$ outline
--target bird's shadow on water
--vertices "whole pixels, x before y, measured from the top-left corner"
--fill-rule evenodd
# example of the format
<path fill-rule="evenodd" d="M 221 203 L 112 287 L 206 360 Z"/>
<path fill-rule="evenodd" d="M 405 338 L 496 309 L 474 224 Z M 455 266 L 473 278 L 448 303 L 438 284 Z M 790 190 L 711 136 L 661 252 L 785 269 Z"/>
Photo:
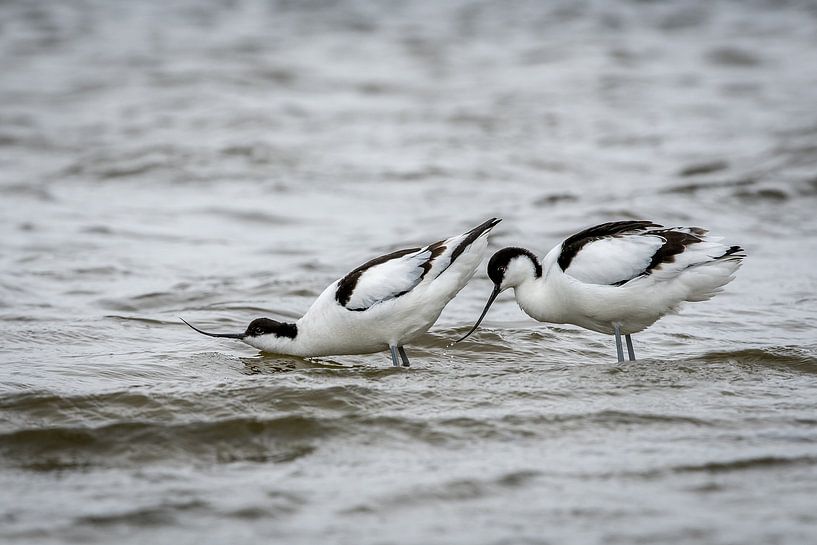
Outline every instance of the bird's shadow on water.
<path fill-rule="evenodd" d="M 244 367 L 239 371 L 246 375 L 267 375 L 291 372 L 307 372 L 311 375 L 320 376 L 343 376 L 369 378 L 375 378 L 384 377 L 416 370 L 415 368 L 393 367 L 389 361 L 387 367 L 385 358 L 383 364 L 367 363 L 342 362 L 324 357 L 320 358 L 304 358 L 293 356 L 265 353 L 261 352 L 255 356 L 239 358 Z"/>
<path fill-rule="evenodd" d="M 265 353 L 262 352 L 254 356 L 239 358 L 244 367 L 239 371 L 246 375 L 275 374 L 285 372 L 326 369 L 344 369 L 346 366 L 340 363 L 328 360 L 322 360 L 275 354 Z"/>

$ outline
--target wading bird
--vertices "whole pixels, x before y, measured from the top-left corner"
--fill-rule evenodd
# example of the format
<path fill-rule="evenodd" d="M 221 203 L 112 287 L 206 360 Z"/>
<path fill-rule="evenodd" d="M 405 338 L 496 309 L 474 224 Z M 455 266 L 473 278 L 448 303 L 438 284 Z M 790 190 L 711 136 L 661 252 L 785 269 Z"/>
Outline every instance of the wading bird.
<path fill-rule="evenodd" d="M 307 357 L 372 353 L 390 349 L 393 366 L 399 366 L 398 355 L 404 367 L 411 365 L 403 345 L 425 332 L 435 323 L 445 306 L 470 280 L 484 256 L 489 231 L 501 220 L 493 218 L 463 234 L 419 248 L 404 249 L 373 259 L 350 272 L 326 288 L 301 318 L 294 323 L 285 323 L 267 318 L 259 318 L 252 321 L 243 333 L 216 334 L 203 331 L 182 320 L 193 329 L 207 336 L 237 339 L 264 352 Z"/>
<path fill-rule="evenodd" d="M 488 274 L 495 286 L 481 315 L 471 330 L 456 342 L 466 339 L 480 324 L 494 300 L 505 289 L 514 288 L 516 303 L 531 317 L 542 322 L 573 324 L 597 332 L 615 335 L 618 360 L 624 361 L 621 335 L 625 336 L 629 359 L 635 360 L 631 334 L 642 331 L 663 316 L 676 311 L 682 303 L 707 300 L 720 291 L 724 285 L 731 281 L 746 255 L 742 247 L 721 245 L 718 238 L 707 236 L 708 230 L 695 227 L 664 227 L 648 221 L 619 221 L 594 226 L 571 236 L 550 251 L 541 262 L 531 251 L 521 248 L 510 247 L 499 250 L 489 259 Z"/>

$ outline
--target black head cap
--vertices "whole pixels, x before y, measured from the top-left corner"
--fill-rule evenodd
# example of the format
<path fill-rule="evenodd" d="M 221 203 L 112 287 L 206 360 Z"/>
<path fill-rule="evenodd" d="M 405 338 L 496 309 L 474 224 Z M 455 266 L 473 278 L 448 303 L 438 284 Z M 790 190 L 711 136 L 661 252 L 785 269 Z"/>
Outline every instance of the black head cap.
<path fill-rule="evenodd" d="M 280 322 L 267 318 L 259 318 L 254 320 L 249 324 L 245 333 L 245 337 L 256 337 L 267 334 L 273 334 L 279 337 L 295 338 L 297 334 L 297 324 Z"/>
<path fill-rule="evenodd" d="M 509 264 L 513 259 L 520 256 L 524 256 L 530 259 L 534 267 L 536 278 L 541 277 L 542 273 L 542 268 L 536 256 L 527 249 L 515 247 L 507 247 L 496 252 L 489 261 L 487 271 L 489 277 L 495 285 L 501 285 Z"/>

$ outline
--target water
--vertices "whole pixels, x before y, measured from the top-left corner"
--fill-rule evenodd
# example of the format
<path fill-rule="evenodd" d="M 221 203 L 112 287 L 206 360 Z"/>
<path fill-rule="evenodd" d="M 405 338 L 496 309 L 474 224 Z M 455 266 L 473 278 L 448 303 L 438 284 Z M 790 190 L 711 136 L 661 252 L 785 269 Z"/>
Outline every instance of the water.
<path fill-rule="evenodd" d="M 380 2 L 100 2 L 0 4 L 0 536 L 7 543 L 627 543 L 799 544 L 817 541 L 817 295 L 817 6 L 812 2 Z M 379 253 L 452 235 L 495 215 L 503 218 L 491 246 L 522 245 L 543 253 L 573 231 L 596 222 L 632 218 L 706 226 L 750 253 L 736 280 L 716 300 L 691 306 L 635 337 L 639 362 L 616 364 L 612 339 L 595 333 L 532 323 L 505 294 L 469 343 L 448 347 L 475 320 L 491 289 L 483 270 L 447 308 L 430 334 L 408 349 L 414 365 L 410 371 L 391 370 L 387 354 L 306 360 L 261 355 L 238 343 L 200 337 L 178 321 L 180 315 L 207 329 L 236 330 L 255 317 L 296 318 L 328 283 Z"/>

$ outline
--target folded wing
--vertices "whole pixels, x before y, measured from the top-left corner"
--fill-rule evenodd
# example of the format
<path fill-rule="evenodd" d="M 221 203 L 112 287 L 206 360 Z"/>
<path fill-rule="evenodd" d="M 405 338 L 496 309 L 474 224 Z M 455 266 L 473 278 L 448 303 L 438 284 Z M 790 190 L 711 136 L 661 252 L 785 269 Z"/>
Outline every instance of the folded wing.
<path fill-rule="evenodd" d="M 559 263 L 565 273 L 582 282 L 609 285 L 622 285 L 634 279 L 655 273 L 660 273 L 671 276 L 698 262 L 717 257 L 723 252 L 723 246 L 713 241 L 707 241 L 705 237 L 706 231 L 696 227 L 684 227 L 668 228 L 646 221 L 628 221 L 603 224 L 574 235 L 563 243 Z M 693 248 L 707 251 L 688 252 Z"/>
<path fill-rule="evenodd" d="M 492 219 L 461 235 L 423 247 L 401 250 L 376 258 L 353 270 L 338 282 L 336 293 L 336 299 L 339 304 L 352 311 L 363 311 L 376 304 L 400 297 L 408 293 L 423 282 L 431 282 L 446 270 L 475 242 L 488 233 L 500 220 Z"/>

